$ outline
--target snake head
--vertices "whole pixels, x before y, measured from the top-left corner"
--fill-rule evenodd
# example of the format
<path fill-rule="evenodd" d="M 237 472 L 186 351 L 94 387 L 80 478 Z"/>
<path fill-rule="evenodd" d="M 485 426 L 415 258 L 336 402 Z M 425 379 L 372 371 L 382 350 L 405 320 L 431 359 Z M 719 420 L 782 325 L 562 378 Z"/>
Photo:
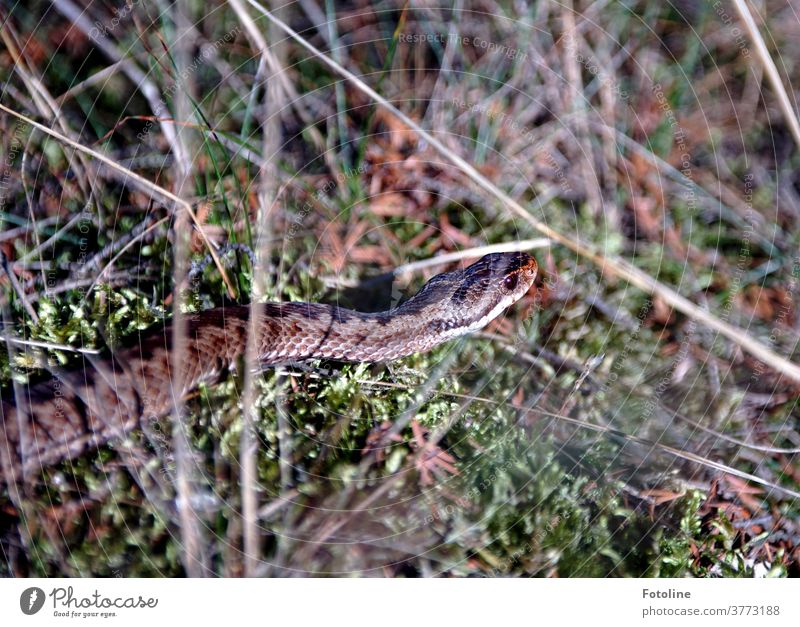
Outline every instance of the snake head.
<path fill-rule="evenodd" d="M 538 268 L 536 260 L 530 255 L 524 252 L 515 252 L 511 253 L 500 253 L 487 255 L 467 269 L 467 273 L 480 264 L 487 265 L 490 285 L 499 281 L 498 295 L 511 299 L 509 304 L 517 301 L 527 292 L 533 284 L 537 274 Z"/>
<path fill-rule="evenodd" d="M 453 273 L 453 283 L 455 288 L 450 298 L 451 308 L 457 312 L 458 324 L 465 333 L 482 328 L 520 298 L 530 289 L 537 275 L 538 264 L 531 255 L 522 252 L 488 254 L 459 273 Z"/>
<path fill-rule="evenodd" d="M 535 258 L 524 252 L 488 254 L 465 269 L 459 283 L 459 287 L 452 296 L 453 303 L 474 305 L 481 302 L 491 305 L 491 309 L 501 304 L 505 308 L 520 299 L 530 288 L 536 277 L 538 267 Z"/>
<path fill-rule="evenodd" d="M 425 328 L 436 335 L 438 341 L 472 332 L 482 328 L 525 294 L 533 284 L 537 273 L 537 263 L 533 257 L 523 252 L 488 254 L 465 269 L 438 275 L 431 279 L 418 294 L 400 306 L 396 313 L 403 315 L 414 315 Z"/>

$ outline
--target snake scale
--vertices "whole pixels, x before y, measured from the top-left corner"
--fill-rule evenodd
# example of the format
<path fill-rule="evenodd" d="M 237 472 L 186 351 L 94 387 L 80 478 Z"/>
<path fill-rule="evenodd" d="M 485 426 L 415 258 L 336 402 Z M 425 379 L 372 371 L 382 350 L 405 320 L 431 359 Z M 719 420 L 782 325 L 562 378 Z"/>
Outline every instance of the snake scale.
<path fill-rule="evenodd" d="M 84 357 L 82 366 L 36 384 L 3 392 L 0 432 L 0 483 L 20 482 L 47 466 L 78 457 L 91 448 L 106 444 L 140 426 L 143 420 L 153 420 L 169 413 L 184 396 L 203 382 L 214 383 L 245 354 L 250 314 L 259 306 L 256 345 L 260 366 L 320 358 L 351 362 L 385 362 L 428 350 L 443 342 L 480 329 L 528 292 L 538 271 L 536 261 L 527 253 L 498 253 L 485 256 L 465 269 L 434 276 L 417 294 L 389 312 L 363 313 L 325 304 L 295 302 L 223 307 L 187 316 L 187 331 L 181 368 L 181 386 L 174 383 L 171 324 L 142 333 L 126 346 L 102 357 Z"/>

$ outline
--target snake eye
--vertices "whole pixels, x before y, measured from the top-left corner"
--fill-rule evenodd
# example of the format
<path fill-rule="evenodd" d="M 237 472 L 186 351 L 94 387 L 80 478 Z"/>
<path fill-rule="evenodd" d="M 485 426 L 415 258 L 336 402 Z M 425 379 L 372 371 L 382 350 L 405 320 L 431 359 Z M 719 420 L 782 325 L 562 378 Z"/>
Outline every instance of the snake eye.
<path fill-rule="evenodd" d="M 518 275 L 515 273 L 509 275 L 504 279 L 503 284 L 505 288 L 509 291 L 511 291 L 515 289 L 518 283 Z"/>

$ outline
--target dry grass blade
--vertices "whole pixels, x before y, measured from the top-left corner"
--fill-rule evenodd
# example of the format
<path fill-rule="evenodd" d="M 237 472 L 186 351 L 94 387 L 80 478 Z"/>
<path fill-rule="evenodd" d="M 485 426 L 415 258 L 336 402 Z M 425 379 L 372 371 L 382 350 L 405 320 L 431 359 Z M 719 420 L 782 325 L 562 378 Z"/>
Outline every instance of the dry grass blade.
<path fill-rule="evenodd" d="M 770 349 L 745 331 L 730 324 L 697 305 L 668 286 L 653 278 L 626 260 L 600 252 L 583 242 L 566 236 L 531 215 L 524 207 L 482 174 L 473 166 L 421 127 L 408 116 L 395 107 L 358 77 L 319 50 L 255 0 L 247 0 L 250 4 L 316 57 L 351 82 L 354 86 L 396 117 L 434 148 L 440 155 L 458 168 L 480 187 L 502 202 L 508 208 L 545 236 L 561 244 L 595 264 L 605 273 L 609 273 L 626 280 L 646 293 L 660 297 L 670 306 L 727 338 L 774 370 L 783 374 L 795 381 L 800 383 L 800 366 Z"/>
<path fill-rule="evenodd" d="M 68 345 L 49 342 L 22 339 L 0 334 L 0 341 L 4 341 L 13 343 L 19 345 L 29 346 L 41 348 L 45 348 L 49 350 L 55 350 L 78 353 L 78 354 L 97 355 L 102 351 L 95 349 L 90 349 L 76 348 Z"/>
<path fill-rule="evenodd" d="M 774 62 L 759 31 L 751 12 L 744 0 L 732 0 L 752 41 L 755 46 L 757 54 L 766 72 L 777 98 L 786 122 L 790 129 L 796 143 L 800 148 L 800 123 L 792 105 Z"/>
<path fill-rule="evenodd" d="M 494 253 L 525 251 L 546 247 L 550 245 L 550 241 L 546 237 L 527 240 L 462 249 L 456 252 L 443 254 L 427 259 L 398 266 L 391 272 L 396 276 L 417 271 L 425 268 L 439 266 L 466 259 L 475 258 Z"/>
<path fill-rule="evenodd" d="M 229 296 L 235 298 L 235 290 L 219 258 L 213 245 L 208 238 L 204 230 L 190 204 L 185 200 L 134 172 L 122 166 L 106 156 L 63 135 L 1 104 L 0 109 L 22 121 L 72 147 L 94 158 L 136 182 L 151 192 L 170 201 L 187 212 L 209 251 L 219 272 L 225 283 Z"/>

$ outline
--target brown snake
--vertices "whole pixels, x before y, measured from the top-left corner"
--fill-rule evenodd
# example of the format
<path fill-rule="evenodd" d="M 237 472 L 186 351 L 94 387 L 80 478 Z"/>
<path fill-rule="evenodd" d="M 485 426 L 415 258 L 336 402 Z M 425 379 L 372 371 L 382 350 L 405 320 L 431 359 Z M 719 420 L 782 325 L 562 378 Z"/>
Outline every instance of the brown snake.
<path fill-rule="evenodd" d="M 83 367 L 35 385 L 23 387 L 20 397 L 4 393 L 0 426 L 0 483 L 17 482 L 48 465 L 77 457 L 90 448 L 120 438 L 146 420 L 153 420 L 170 412 L 177 402 L 201 383 L 216 381 L 245 354 L 251 305 L 211 309 L 188 318 L 181 389 L 176 391 L 171 374 L 171 348 L 172 328 L 169 324 L 142 334 L 136 343 L 102 358 L 84 359 Z M 487 255 L 468 268 L 435 276 L 413 297 L 389 312 L 362 313 L 330 305 L 298 302 L 261 304 L 256 344 L 260 366 L 320 358 L 351 362 L 383 362 L 430 350 L 439 343 L 480 329 L 528 292 L 537 274 L 537 262 L 527 253 L 502 253 Z"/>

